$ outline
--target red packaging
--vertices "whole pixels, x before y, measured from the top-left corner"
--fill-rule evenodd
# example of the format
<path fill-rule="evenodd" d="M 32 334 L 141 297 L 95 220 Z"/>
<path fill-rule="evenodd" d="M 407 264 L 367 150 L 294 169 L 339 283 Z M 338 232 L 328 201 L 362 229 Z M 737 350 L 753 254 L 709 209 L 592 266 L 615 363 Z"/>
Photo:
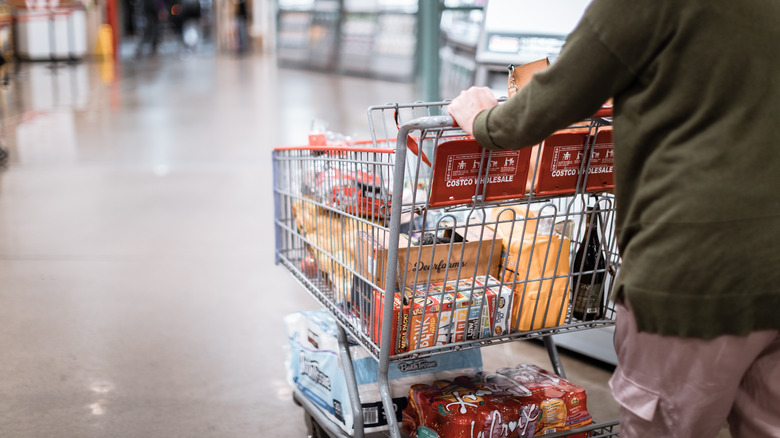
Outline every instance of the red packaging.
<path fill-rule="evenodd" d="M 584 190 L 588 192 L 595 191 L 606 191 L 614 189 L 614 177 L 613 173 L 614 159 L 614 148 L 612 142 L 612 127 L 601 127 L 596 134 L 594 144 L 588 145 L 589 131 L 585 129 L 569 129 L 556 132 L 544 141 L 541 148 L 541 161 L 537 171 L 534 189 L 537 195 L 562 195 L 575 193 L 578 183 L 582 186 L 580 171 L 584 158 L 589 165 L 585 179 Z"/>
<path fill-rule="evenodd" d="M 522 197 L 527 191 L 526 184 L 530 161 L 531 152 L 530 148 L 489 152 L 483 149 L 474 138 L 444 140 L 437 146 L 431 181 L 430 206 L 435 207 L 454 205 L 473 202 L 474 195 L 483 195 L 485 201 L 507 200 Z"/>
<path fill-rule="evenodd" d="M 413 289 L 408 287 L 402 296 L 397 292 L 394 299 L 391 356 L 413 350 L 499 335 L 507 332 L 508 310 L 511 306 L 512 293 L 511 289 L 498 287 L 498 282 L 493 278 L 484 276 L 477 279 L 465 279 L 434 283 Z M 357 314 L 364 319 L 365 331 L 377 345 L 381 347 L 382 313 L 385 293 L 379 290 L 372 290 L 370 304 L 367 299 L 360 300 L 360 306 L 353 304 Z M 361 291 L 360 296 L 366 295 Z"/>
<path fill-rule="evenodd" d="M 396 293 L 394 298 L 391 339 L 391 350 L 390 355 L 400 354 L 408 350 L 407 336 L 410 313 L 410 304 L 402 304 L 402 299 L 400 293 Z M 381 349 L 381 338 L 383 319 L 384 292 L 379 290 L 374 290 L 371 311 L 372 315 L 371 320 L 371 338 Z M 399 321 L 401 326 L 399 333 Z"/>
<path fill-rule="evenodd" d="M 405 292 L 406 300 L 414 301 L 411 320 L 410 349 L 424 348 L 432 346 L 477 339 L 503 334 L 507 331 L 506 323 L 507 319 L 508 300 L 511 300 L 511 290 L 497 288 L 498 280 L 485 276 L 475 279 L 464 279 L 419 286 L 414 289 L 407 288 Z M 427 300 L 427 304 L 423 307 L 422 300 Z M 489 279 L 490 285 L 484 284 Z M 420 338 L 420 346 L 416 344 Z"/>
<path fill-rule="evenodd" d="M 587 397 L 584 389 L 535 365 L 521 364 L 513 368 L 504 368 L 497 370 L 496 374 L 506 377 L 515 383 L 531 392 L 531 397 L 539 401 L 542 413 L 541 428 L 537 430 L 537 434 L 550 433 L 582 427 L 592 423 L 592 418 L 587 409 Z"/>
<path fill-rule="evenodd" d="M 409 341 L 409 349 L 412 350 L 430 347 L 447 343 L 446 338 L 446 330 L 439 329 L 439 320 L 441 316 L 438 310 L 442 308 L 442 295 L 425 297 L 417 295 L 410 298 L 411 313 L 409 331 L 408 335 Z"/>
<path fill-rule="evenodd" d="M 534 419 L 539 417 L 539 409 L 533 402 L 519 398 L 508 392 L 496 391 L 486 388 L 481 380 L 475 377 L 461 376 L 452 381 L 438 381 L 430 385 L 414 385 L 410 390 L 408 407 L 404 410 L 403 425 L 405 431 L 414 437 L 441 437 L 454 438 L 489 437 L 493 438 L 506 437 L 531 437 L 536 427 Z"/>
<path fill-rule="evenodd" d="M 586 408 L 584 389 L 532 365 L 521 365 L 515 368 L 499 370 L 495 373 L 480 373 L 471 377 L 462 376 L 450 381 L 438 381 L 430 385 L 413 385 L 409 393 L 409 404 L 402 414 L 404 431 L 414 437 L 426 438 L 435 437 L 482 437 L 499 438 L 510 437 L 527 438 L 581 427 L 593 422 Z"/>

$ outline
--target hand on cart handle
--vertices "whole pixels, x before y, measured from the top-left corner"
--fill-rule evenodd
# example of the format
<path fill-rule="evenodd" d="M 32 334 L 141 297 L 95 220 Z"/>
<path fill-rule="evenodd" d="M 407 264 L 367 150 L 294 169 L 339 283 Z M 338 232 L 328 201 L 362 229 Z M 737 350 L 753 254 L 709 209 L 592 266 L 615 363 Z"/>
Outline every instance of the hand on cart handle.
<path fill-rule="evenodd" d="M 453 118 L 456 125 L 469 135 L 473 135 L 473 126 L 476 116 L 482 111 L 498 105 L 498 101 L 489 87 L 471 87 L 463 91 L 449 104 L 448 111 Z"/>

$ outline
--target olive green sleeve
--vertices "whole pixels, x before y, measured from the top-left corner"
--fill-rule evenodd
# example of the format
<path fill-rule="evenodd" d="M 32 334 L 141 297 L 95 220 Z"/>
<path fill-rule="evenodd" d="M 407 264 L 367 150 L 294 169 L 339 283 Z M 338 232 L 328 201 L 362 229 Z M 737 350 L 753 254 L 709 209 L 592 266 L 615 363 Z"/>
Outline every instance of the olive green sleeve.
<path fill-rule="evenodd" d="M 538 144 L 554 132 L 593 115 L 606 100 L 633 78 L 629 71 L 601 42 L 590 26 L 587 20 L 583 20 L 570 36 L 562 53 L 555 64 L 534 76 L 530 83 L 503 104 L 482 112 L 475 118 L 473 129 L 477 141 L 486 149 L 517 149 Z"/>

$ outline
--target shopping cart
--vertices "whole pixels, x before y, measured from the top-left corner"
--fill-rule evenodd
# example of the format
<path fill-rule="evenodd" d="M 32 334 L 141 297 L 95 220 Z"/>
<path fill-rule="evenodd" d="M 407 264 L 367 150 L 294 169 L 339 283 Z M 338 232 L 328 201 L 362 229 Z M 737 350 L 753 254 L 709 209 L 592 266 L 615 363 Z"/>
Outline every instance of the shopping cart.
<path fill-rule="evenodd" d="M 446 112 L 448 102 L 380 105 L 367 110 L 372 141 L 280 148 L 273 151 L 275 204 L 276 263 L 286 268 L 336 319 L 344 346 L 348 337 L 366 349 L 379 363 L 379 389 L 391 436 L 401 437 L 389 388 L 389 363 L 527 339 L 543 339 L 556 374 L 566 377 L 551 335 L 613 325 L 615 310 L 609 299 L 620 264 L 615 238 L 610 112 L 604 112 L 551 136 L 537 147 L 513 151 L 486 151 L 456 126 Z M 362 413 L 347 348 L 341 351 L 349 386 L 355 426 L 352 436 L 363 436 Z M 598 424 L 549 436 L 617 436 L 617 422 Z M 328 436 L 351 436 L 319 415 L 317 407 L 297 393 L 296 398 Z"/>

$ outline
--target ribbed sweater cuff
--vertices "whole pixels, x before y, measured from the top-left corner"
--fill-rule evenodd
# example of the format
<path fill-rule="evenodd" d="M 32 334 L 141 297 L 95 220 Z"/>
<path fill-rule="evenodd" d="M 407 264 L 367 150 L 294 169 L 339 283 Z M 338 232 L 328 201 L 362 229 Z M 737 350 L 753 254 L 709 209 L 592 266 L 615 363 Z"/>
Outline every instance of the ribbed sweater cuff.
<path fill-rule="evenodd" d="M 503 149 L 492 141 L 489 133 L 488 124 L 488 120 L 491 112 L 499 107 L 497 106 L 484 110 L 478 114 L 473 123 L 473 132 L 477 141 L 483 148 L 491 150 L 498 150 Z"/>

